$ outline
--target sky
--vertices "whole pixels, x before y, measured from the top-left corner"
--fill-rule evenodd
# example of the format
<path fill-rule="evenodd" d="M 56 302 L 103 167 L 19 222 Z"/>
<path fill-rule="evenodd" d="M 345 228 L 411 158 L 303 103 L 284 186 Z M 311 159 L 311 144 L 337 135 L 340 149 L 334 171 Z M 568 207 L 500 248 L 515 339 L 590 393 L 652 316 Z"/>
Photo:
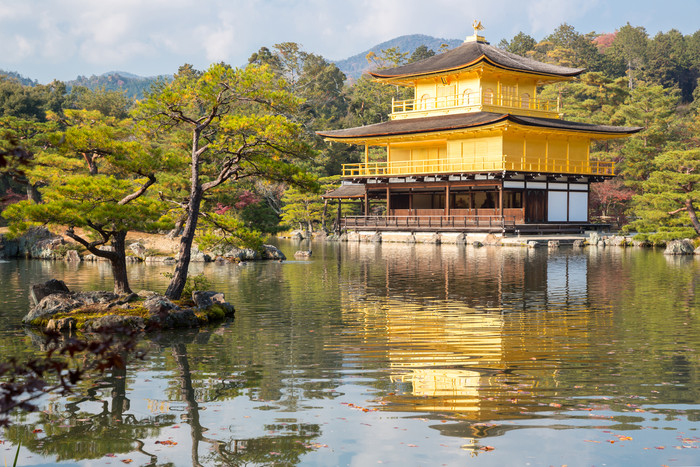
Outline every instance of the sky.
<path fill-rule="evenodd" d="M 645 27 L 650 36 L 675 28 L 688 35 L 700 29 L 700 0 L 422 0 L 65 0 L 0 0 L 0 69 L 14 71 L 45 84 L 56 78 L 63 81 L 113 71 L 126 71 L 143 77 L 175 73 L 180 65 L 189 63 L 202 70 L 212 63 L 223 61 L 235 66 L 245 65 L 249 56 L 261 47 L 287 41 L 298 42 L 305 50 L 332 60 L 340 60 L 364 51 L 377 44 L 402 35 L 423 34 L 446 39 L 462 39 L 473 33 L 472 22 L 478 18 L 486 28 L 481 32 L 493 45 L 522 31 L 539 40 L 566 21 L 580 32 L 612 32 L 627 23 Z"/>

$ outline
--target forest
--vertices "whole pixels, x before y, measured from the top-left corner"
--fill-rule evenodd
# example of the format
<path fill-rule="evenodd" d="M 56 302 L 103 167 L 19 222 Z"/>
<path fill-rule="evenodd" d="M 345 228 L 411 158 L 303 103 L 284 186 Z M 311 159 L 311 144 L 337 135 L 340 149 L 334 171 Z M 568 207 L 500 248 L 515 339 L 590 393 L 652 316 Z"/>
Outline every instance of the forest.
<path fill-rule="evenodd" d="M 338 185 L 342 164 L 361 161 L 364 152 L 360 148 L 326 143 L 314 133 L 387 121 L 392 98 L 410 98 L 412 90 L 374 83 L 366 74 L 349 80 L 335 64 L 291 41 L 258 49 L 241 70 L 220 62 L 200 71 L 185 63 L 170 79 L 161 78 L 138 100 L 117 89 L 95 89 L 55 81 L 47 85 L 22 82 L 10 75 L 0 79 L 0 208 L 15 233 L 38 224 L 68 225 L 89 231 L 87 238 L 71 228 L 71 235 L 88 249 L 110 242 L 129 230 L 159 231 L 196 238 L 197 243 L 212 249 L 223 242 L 257 248 L 266 235 L 297 228 L 312 230 L 330 229 L 337 214 L 319 196 Z M 696 211 L 700 202 L 700 31 L 687 36 L 674 29 L 651 37 L 645 29 L 627 24 L 610 34 L 581 33 L 564 23 L 540 41 L 522 32 L 497 44 L 504 50 L 545 62 L 587 70 L 573 81 L 544 86 L 541 97 L 562 99 L 564 119 L 597 124 L 644 127 L 643 131 L 630 138 L 596 143 L 590 152 L 594 159 L 615 162 L 617 178 L 592 186 L 592 218 L 659 244 L 673 238 L 696 238 L 700 233 Z M 405 52 L 394 46 L 366 56 L 370 67 L 393 67 L 446 51 L 447 45 L 436 50 L 423 46 Z"/>

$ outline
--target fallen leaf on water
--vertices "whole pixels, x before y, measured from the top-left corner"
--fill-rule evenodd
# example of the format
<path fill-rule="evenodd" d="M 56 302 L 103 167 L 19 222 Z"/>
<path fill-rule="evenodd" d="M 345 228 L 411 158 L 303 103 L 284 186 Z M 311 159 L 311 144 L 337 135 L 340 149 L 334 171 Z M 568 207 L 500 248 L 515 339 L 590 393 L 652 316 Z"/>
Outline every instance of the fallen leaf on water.
<path fill-rule="evenodd" d="M 600 441 L 592 440 L 584 439 L 585 442 L 589 442 L 596 443 L 600 444 Z"/>
<path fill-rule="evenodd" d="M 176 442 L 169 440 L 165 440 L 161 441 L 156 441 L 155 444 L 159 444 L 172 446 L 173 445 L 177 445 L 177 442 Z"/>
<path fill-rule="evenodd" d="M 109 453 L 104 455 L 107 457 L 116 457 L 116 455 L 112 453 Z"/>
<path fill-rule="evenodd" d="M 495 449 L 494 447 L 490 446 L 484 446 L 480 447 L 480 450 L 485 451 L 491 451 Z"/>
<path fill-rule="evenodd" d="M 418 447 L 417 445 L 413 444 L 407 444 L 408 447 Z"/>
<path fill-rule="evenodd" d="M 34 433 L 40 433 L 44 431 L 41 429 L 35 429 L 31 432 Z"/>
<path fill-rule="evenodd" d="M 134 461 L 131 459 L 124 459 L 120 461 L 123 463 L 128 464 Z"/>

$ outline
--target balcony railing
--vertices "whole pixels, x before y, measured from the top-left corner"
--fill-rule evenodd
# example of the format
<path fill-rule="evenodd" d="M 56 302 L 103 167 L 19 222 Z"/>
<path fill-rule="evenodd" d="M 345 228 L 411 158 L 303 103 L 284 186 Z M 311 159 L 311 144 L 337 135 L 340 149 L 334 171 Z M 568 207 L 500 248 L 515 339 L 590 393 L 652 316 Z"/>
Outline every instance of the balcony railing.
<path fill-rule="evenodd" d="M 485 91 L 480 91 L 437 97 L 427 97 L 416 99 L 401 100 L 397 101 L 392 99 L 392 116 L 400 116 L 405 114 L 438 110 L 445 110 L 458 109 L 462 111 L 469 111 L 486 110 L 490 107 L 498 107 L 516 113 L 547 116 L 551 117 L 558 116 L 561 111 L 561 105 L 559 100 L 548 100 L 530 97 L 525 94 L 517 96 L 500 93 L 492 93 Z"/>
<path fill-rule="evenodd" d="M 399 162 L 374 162 L 343 165 L 343 177 L 389 177 L 419 175 L 468 173 L 508 171 L 552 173 L 615 176 L 614 163 L 605 161 L 593 161 L 585 162 L 547 159 L 541 158 L 514 162 L 504 154 L 500 160 L 493 158 L 473 159 L 468 161 L 432 160 L 403 161 Z"/>
<path fill-rule="evenodd" d="M 414 230 L 423 228 L 431 230 L 440 229 L 484 228 L 488 228 L 500 230 L 509 227 L 514 227 L 518 221 L 517 217 L 496 215 L 452 216 L 443 215 L 439 216 L 352 216 L 343 218 L 343 227 L 353 229 L 370 228 L 374 229 L 378 228 L 409 229 Z"/>

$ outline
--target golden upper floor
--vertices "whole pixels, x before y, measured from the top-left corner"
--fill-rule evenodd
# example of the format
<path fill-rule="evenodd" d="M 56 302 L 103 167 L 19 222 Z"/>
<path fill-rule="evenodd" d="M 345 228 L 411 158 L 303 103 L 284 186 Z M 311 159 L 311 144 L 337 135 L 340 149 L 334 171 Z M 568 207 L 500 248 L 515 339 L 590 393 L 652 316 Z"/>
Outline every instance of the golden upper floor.
<path fill-rule="evenodd" d="M 326 140 L 365 145 L 365 163 L 344 165 L 343 177 L 361 178 L 504 171 L 609 176 L 614 175 L 612 163 L 592 161 L 589 152 L 591 140 L 622 138 L 641 130 L 636 127 L 618 127 L 565 121 L 560 118 L 561 102 L 542 100 L 538 95 L 538 87 L 544 84 L 573 78 L 584 70 L 542 63 L 495 48 L 476 34 L 460 47 L 411 64 L 371 73 L 376 80 L 392 85 L 414 87 L 414 99 L 393 102 L 389 121 L 360 127 L 316 132 Z M 386 148 L 386 157 L 381 161 L 371 161 L 369 155 L 370 146 Z"/>
<path fill-rule="evenodd" d="M 413 99 L 392 102 L 391 119 L 413 118 L 470 112 L 507 112 L 519 115 L 553 118 L 560 118 L 561 106 L 559 101 L 542 100 L 538 95 L 538 87 L 547 83 L 570 79 L 584 70 L 558 66 L 539 62 L 504 51 L 490 45 L 479 36 L 475 35 L 459 47 L 421 61 L 390 69 L 376 71 L 370 73 L 376 80 L 389 84 L 412 87 L 414 91 Z"/>

